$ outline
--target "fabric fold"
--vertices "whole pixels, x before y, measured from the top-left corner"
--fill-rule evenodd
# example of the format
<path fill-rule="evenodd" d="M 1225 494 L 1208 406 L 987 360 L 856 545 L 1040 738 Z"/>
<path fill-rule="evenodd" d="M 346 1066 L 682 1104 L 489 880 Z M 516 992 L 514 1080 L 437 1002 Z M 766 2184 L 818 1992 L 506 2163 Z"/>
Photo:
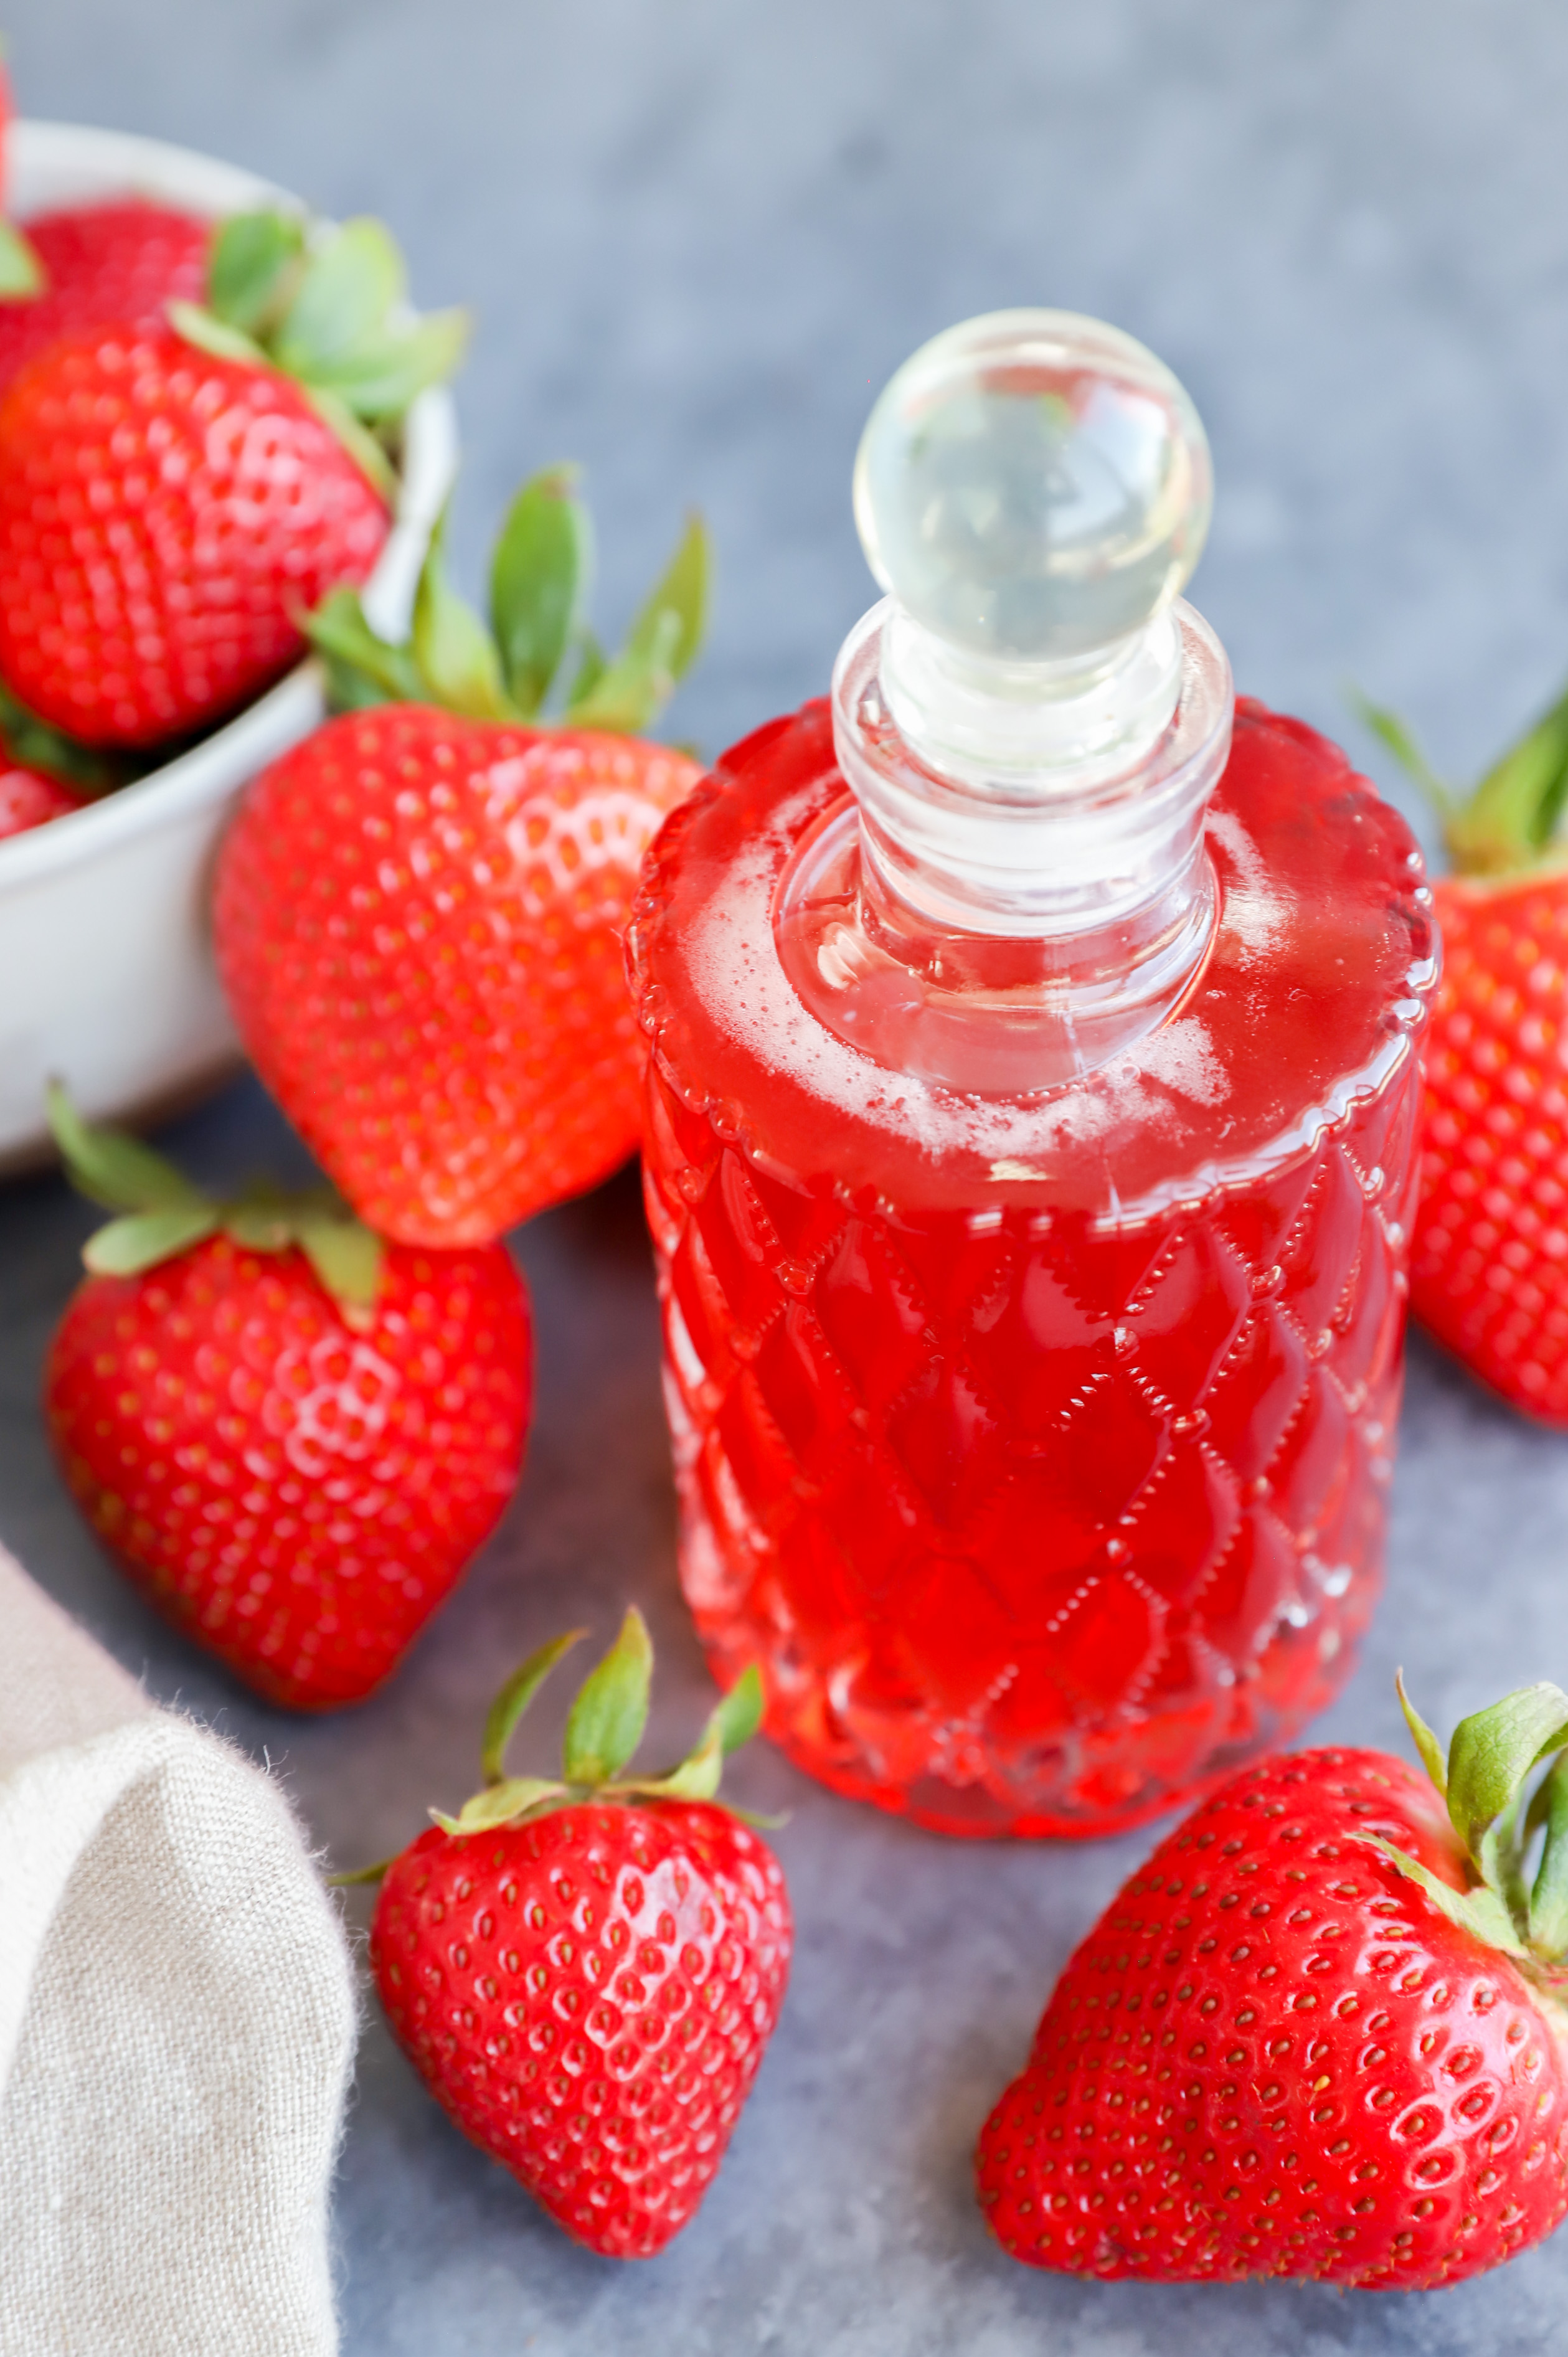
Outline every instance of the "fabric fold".
<path fill-rule="evenodd" d="M 328 2357 L 337 2346 L 327 2233 L 328 2199 L 354 2041 L 353 1990 L 342 1931 L 280 1788 L 229 1745 L 177 1715 L 151 1706 L 140 1691 L 0 1550 L 0 2348 L 12 2357 Z"/>

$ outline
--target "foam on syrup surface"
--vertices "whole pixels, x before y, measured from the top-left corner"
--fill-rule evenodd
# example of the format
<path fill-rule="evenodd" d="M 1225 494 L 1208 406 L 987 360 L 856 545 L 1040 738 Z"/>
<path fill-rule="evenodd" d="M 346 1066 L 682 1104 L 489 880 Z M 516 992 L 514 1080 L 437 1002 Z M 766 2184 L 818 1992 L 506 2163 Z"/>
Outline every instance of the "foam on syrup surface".
<path fill-rule="evenodd" d="M 822 1168 L 847 1184 L 877 1183 L 891 1147 L 919 1194 L 981 1183 L 1078 1205 L 1118 1221 L 1244 1180 L 1259 1157 L 1307 1149 L 1357 1099 L 1383 1086 L 1410 1045 L 1385 1019 L 1402 977 L 1417 992 L 1431 954 L 1402 827 L 1321 740 L 1270 717 L 1239 728 L 1236 755 L 1212 805 L 1207 834 L 1221 891 L 1217 934 L 1204 976 L 1176 1016 L 1082 1082 L 1026 1096 L 971 1095 L 884 1066 L 822 1025 L 795 994 L 775 948 L 771 912 L 779 877 L 796 845 L 844 792 L 823 737 L 823 759 L 801 759 L 760 794 L 744 747 L 734 758 L 733 783 L 694 822 L 702 856 L 676 881 L 683 1002 L 679 1020 L 696 1051 L 679 1058 L 736 1107 L 745 1141 L 764 1158 L 800 1168 L 802 1120 L 818 1135 Z M 1332 785 L 1350 791 L 1357 822 L 1335 875 L 1321 877 L 1322 813 L 1301 794 L 1303 754 L 1323 801 L 1325 755 Z M 810 752 L 811 712 L 795 727 Z"/>

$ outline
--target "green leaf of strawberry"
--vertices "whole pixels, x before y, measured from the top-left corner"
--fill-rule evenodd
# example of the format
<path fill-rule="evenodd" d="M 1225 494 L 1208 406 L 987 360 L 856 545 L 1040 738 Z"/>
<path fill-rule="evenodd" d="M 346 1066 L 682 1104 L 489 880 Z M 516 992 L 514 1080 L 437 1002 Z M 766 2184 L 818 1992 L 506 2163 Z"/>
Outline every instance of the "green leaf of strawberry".
<path fill-rule="evenodd" d="M 695 1746 L 674 1768 L 655 1776 L 637 1776 L 614 1789 L 629 1796 L 686 1800 L 713 1800 L 718 1792 L 725 1758 L 748 1741 L 761 1725 L 765 1696 L 759 1670 L 751 1663 L 711 1714 Z M 768 1828 L 784 1822 L 730 1805 L 734 1813 L 748 1824 Z"/>
<path fill-rule="evenodd" d="M 452 1835 L 471 1835 L 586 1803 L 634 1807 L 646 1801 L 713 1801 L 718 1792 L 724 1760 L 751 1738 L 761 1723 L 765 1695 L 757 1665 L 749 1665 L 710 1714 L 696 1745 L 676 1767 L 660 1776 L 624 1777 L 646 1730 L 654 1654 L 645 1620 L 636 1606 L 630 1606 L 613 1645 L 585 1679 L 572 1705 L 564 1737 L 560 1778 L 518 1777 L 506 1773 L 505 1752 L 527 1708 L 553 1670 L 585 1632 L 575 1629 L 547 1642 L 526 1659 L 500 1688 L 487 1715 L 480 1744 L 481 1787 L 453 1814 L 432 1808 L 431 1820 Z M 372 1878 L 378 1869 L 365 1868 L 332 1878 L 347 1884 Z M 744 1823 L 763 1822 L 734 1809 Z"/>
<path fill-rule="evenodd" d="M 417 703 L 426 698 L 427 685 L 410 642 L 395 646 L 379 638 L 367 622 L 358 592 L 344 586 L 332 590 L 305 623 L 310 639 L 327 666 L 330 699 L 338 710 L 371 709 L 382 703 Z"/>
<path fill-rule="evenodd" d="M 712 1721 L 688 1757 L 661 1777 L 639 1782 L 636 1788 L 639 1792 L 676 1799 L 710 1800 L 716 1794 L 722 1771 L 724 1753 L 719 1729 Z"/>
<path fill-rule="evenodd" d="M 208 306 L 216 319 L 252 339 L 263 338 L 281 319 L 305 260 L 305 224 L 295 215 L 271 210 L 230 216 L 214 233 L 209 273 Z"/>
<path fill-rule="evenodd" d="M 214 357 L 261 369 L 270 365 L 268 352 L 248 331 L 220 317 L 209 308 L 177 297 L 166 306 L 168 321 L 184 342 Z"/>
<path fill-rule="evenodd" d="M 216 1206 L 195 1204 L 127 1214 L 113 1220 L 91 1237 L 83 1249 L 83 1263 L 92 1274 L 103 1275 L 134 1275 L 177 1255 L 216 1231 L 222 1223 L 222 1214 Z"/>
<path fill-rule="evenodd" d="M 274 1254 L 298 1247 L 325 1289 L 347 1312 L 367 1312 L 376 1302 L 384 1259 L 383 1243 L 327 1189 L 287 1196 L 263 1180 L 231 1200 L 209 1197 L 156 1151 L 127 1133 L 86 1123 L 59 1082 L 50 1082 L 46 1097 L 49 1125 L 71 1183 L 91 1200 L 119 1214 L 87 1242 L 83 1262 L 95 1275 L 135 1275 L 221 1232 L 248 1250 Z"/>
<path fill-rule="evenodd" d="M 568 1719 L 564 1747 L 564 1773 L 570 1783 L 592 1786 L 611 1782 L 632 1757 L 642 1738 L 648 1717 L 653 1652 L 645 1621 L 635 1606 L 628 1608 L 617 1642 L 580 1689 Z"/>
<path fill-rule="evenodd" d="M 295 1209 L 290 1224 L 292 1234 L 326 1290 L 344 1306 L 364 1311 L 373 1306 L 379 1293 L 384 1250 L 381 1238 L 340 1206 L 307 1203 Z"/>
<path fill-rule="evenodd" d="M 92 798 L 127 781 L 136 774 L 138 764 L 93 753 L 30 711 L 0 683 L 0 739 L 14 761 L 61 782 L 80 797 Z"/>
<path fill-rule="evenodd" d="M 317 392 L 333 393 L 359 418 L 375 425 L 400 419 L 420 393 L 455 374 L 467 344 L 469 330 L 466 315 L 450 310 L 413 322 L 405 328 L 368 334 L 349 354 L 318 363 L 306 379 Z"/>
<path fill-rule="evenodd" d="M 365 217 L 316 231 L 288 213 L 263 211 L 232 217 L 214 235 L 205 306 L 177 300 L 166 307 L 169 322 L 183 339 L 214 357 L 276 371 L 297 382 L 383 497 L 390 499 L 396 487 L 386 448 L 376 436 L 397 424 L 419 393 L 450 377 L 461 361 L 470 329 L 467 314 L 455 309 L 420 317 L 409 310 L 403 258 L 384 224 Z"/>
<path fill-rule="evenodd" d="M 564 1656 L 587 1633 L 576 1629 L 553 1639 L 529 1656 L 499 1692 L 487 1717 L 481 1742 L 481 1771 L 487 1787 L 505 1782 L 504 1754 L 515 1728 L 542 1683 Z"/>
<path fill-rule="evenodd" d="M 407 298 L 406 274 L 400 252 L 383 223 L 360 216 L 323 235 L 306 256 L 297 287 L 271 342 L 277 365 L 305 380 L 351 355 L 367 336 L 381 332 L 390 314 Z"/>
<path fill-rule="evenodd" d="M 130 1134 L 90 1125 L 80 1115 L 62 1084 L 51 1081 L 47 1090 L 47 1107 L 51 1130 L 71 1180 L 80 1191 L 105 1209 L 124 1212 L 145 1212 L 172 1208 L 188 1209 L 204 1201 L 198 1188 L 163 1157 Z"/>
<path fill-rule="evenodd" d="M 502 684 L 500 658 L 495 641 L 476 613 L 451 587 L 446 568 L 443 528 L 435 530 L 418 580 L 413 621 L 412 655 L 420 679 L 441 706 L 475 720 L 497 720 L 515 716 Z"/>
<path fill-rule="evenodd" d="M 1568 1744 L 1568 1695 L 1553 1684 L 1542 1683 L 1515 1692 L 1494 1706 L 1462 1721 L 1451 1738 L 1446 1773 L 1446 1800 L 1451 1820 L 1487 1884 L 1502 1889 L 1500 1839 L 1519 1838 L 1515 1817 L 1525 1778 L 1533 1767 Z"/>
<path fill-rule="evenodd" d="M 1528 1949 L 1517 1936 L 1509 1910 L 1498 1894 L 1484 1888 L 1460 1893 L 1431 1872 L 1426 1867 L 1385 1837 L 1369 1834 L 1357 1836 L 1390 1860 L 1404 1877 L 1415 1882 L 1449 1921 L 1469 1932 L 1477 1940 L 1518 1957 L 1528 1955 Z"/>
<path fill-rule="evenodd" d="M 1446 1797 L 1447 1781 L 1446 1762 L 1437 1737 L 1417 1710 L 1408 1695 L 1402 1670 L 1396 1672 L 1396 1689 L 1402 1710 L 1422 1761 L 1438 1792 Z"/>
<path fill-rule="evenodd" d="M 1516 1691 L 1455 1727 L 1444 1762 L 1434 1737 L 1408 1699 L 1401 1675 L 1397 1683 L 1402 1707 L 1431 1781 L 1442 1797 L 1470 1869 L 1471 1888 L 1464 1893 L 1438 1884 L 1425 1868 L 1378 1835 L 1364 1836 L 1425 1889 L 1432 1901 L 1491 1945 L 1553 1967 L 1563 1961 L 1568 1937 L 1559 1927 L 1568 1919 L 1568 1859 L 1562 1855 L 1562 1824 L 1568 1820 L 1568 1694 L 1546 1681 Z M 1530 1857 L 1542 1824 L 1548 1830 L 1540 1867 L 1530 1887 Z M 1531 1779 L 1549 1761 L 1552 1770 L 1532 1795 Z"/>
<path fill-rule="evenodd" d="M 538 1807 L 541 1803 L 564 1797 L 566 1788 L 557 1781 L 536 1778 L 509 1778 L 469 1797 L 456 1818 L 432 1808 L 432 1821 L 452 1835 L 472 1834 L 505 1824 Z"/>
<path fill-rule="evenodd" d="M 0 219 L 0 300 L 24 300 L 36 298 L 46 291 L 48 280 L 37 252 L 26 235 L 13 224 Z"/>
<path fill-rule="evenodd" d="M 693 659 L 705 626 L 711 563 L 706 533 L 699 519 L 692 517 L 672 560 L 639 615 L 623 651 L 582 693 L 576 688 L 568 708 L 575 724 L 635 734 L 646 729 Z"/>
<path fill-rule="evenodd" d="M 709 1724 L 716 1735 L 723 1756 L 728 1756 L 749 1742 L 760 1728 L 764 1713 L 765 1696 L 760 1673 L 754 1663 L 746 1667 L 715 1708 Z"/>
<path fill-rule="evenodd" d="M 328 666 L 332 698 L 340 709 L 362 710 L 382 702 L 427 702 L 477 721 L 536 722 L 575 645 L 577 658 L 561 716 L 571 726 L 624 734 L 645 733 L 697 655 L 705 625 L 711 564 L 708 538 L 700 519 L 690 518 L 674 556 L 641 608 L 620 652 L 608 662 L 581 618 L 594 554 L 590 521 L 574 490 L 576 469 L 558 465 L 532 478 L 512 500 L 491 557 L 489 628 L 450 586 L 440 530 L 433 535 L 418 586 L 412 632 L 402 644 L 383 640 L 371 629 L 357 594 L 337 588 L 305 623 Z"/>
<path fill-rule="evenodd" d="M 1498 877 L 1519 873 L 1561 854 L 1557 833 L 1568 798 L 1568 695 L 1562 697 L 1487 772 L 1468 797 L 1456 796 L 1437 778 L 1406 725 L 1388 710 L 1357 698 L 1360 716 L 1443 818 L 1444 841 L 1455 871 L 1465 876 Z"/>
<path fill-rule="evenodd" d="M 564 465 L 543 469 L 522 487 L 509 509 L 494 550 L 490 576 L 490 608 L 508 692 L 518 712 L 532 716 L 542 707 L 573 639 L 579 633 L 593 567 L 592 527 L 586 510 L 574 493 L 578 469 Z"/>
<path fill-rule="evenodd" d="M 1530 1895 L 1528 1910 L 1532 1937 L 1542 1954 L 1554 1957 L 1568 1955 L 1568 1759 L 1559 1758 L 1534 1797 L 1530 1814 L 1530 1832 L 1541 1828 L 1544 1834 L 1541 1863 Z"/>
<path fill-rule="evenodd" d="M 580 634 L 577 665 L 566 700 L 567 711 L 580 709 L 607 669 L 607 659 L 603 648 L 591 630 L 585 628 Z"/>

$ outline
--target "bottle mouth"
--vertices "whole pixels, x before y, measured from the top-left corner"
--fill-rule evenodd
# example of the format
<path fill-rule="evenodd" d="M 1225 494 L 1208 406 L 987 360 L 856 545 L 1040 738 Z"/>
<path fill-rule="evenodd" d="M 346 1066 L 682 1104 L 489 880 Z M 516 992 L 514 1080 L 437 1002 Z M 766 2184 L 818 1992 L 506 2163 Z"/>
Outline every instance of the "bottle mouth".
<path fill-rule="evenodd" d="M 834 671 L 832 705 L 838 762 L 859 803 L 863 857 L 875 885 L 918 922 L 939 931 L 1064 941 L 1159 916 L 1155 931 L 1182 930 L 1181 900 L 1203 897 L 1200 853 L 1204 809 L 1229 755 L 1234 696 L 1230 664 L 1217 635 L 1184 600 L 1086 667 L 1029 663 L 971 667 L 887 599 L 870 610 L 846 639 Z"/>

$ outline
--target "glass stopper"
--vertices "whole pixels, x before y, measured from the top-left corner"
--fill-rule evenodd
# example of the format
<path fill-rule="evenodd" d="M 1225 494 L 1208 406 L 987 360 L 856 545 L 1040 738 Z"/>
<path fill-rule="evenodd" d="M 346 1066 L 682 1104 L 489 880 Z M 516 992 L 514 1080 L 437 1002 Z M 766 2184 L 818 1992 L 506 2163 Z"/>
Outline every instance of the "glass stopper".
<path fill-rule="evenodd" d="M 1209 523 L 1212 476 L 1208 441 L 1194 405 L 1174 373 L 1133 337 L 1087 317 L 1049 309 L 1016 309 L 979 317 L 936 336 L 899 368 L 875 405 L 859 447 L 854 479 L 856 523 L 872 572 L 915 621 L 965 655 L 1006 662 L 1075 662 L 1142 630 L 1171 606 L 1196 566 Z"/>

